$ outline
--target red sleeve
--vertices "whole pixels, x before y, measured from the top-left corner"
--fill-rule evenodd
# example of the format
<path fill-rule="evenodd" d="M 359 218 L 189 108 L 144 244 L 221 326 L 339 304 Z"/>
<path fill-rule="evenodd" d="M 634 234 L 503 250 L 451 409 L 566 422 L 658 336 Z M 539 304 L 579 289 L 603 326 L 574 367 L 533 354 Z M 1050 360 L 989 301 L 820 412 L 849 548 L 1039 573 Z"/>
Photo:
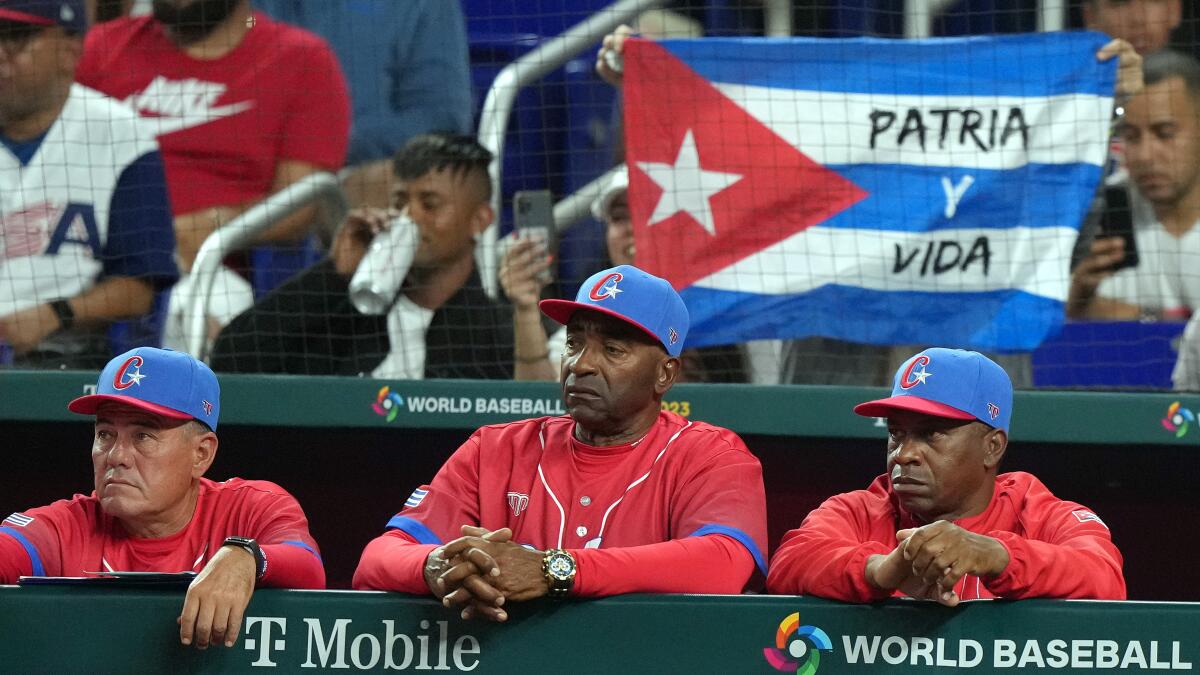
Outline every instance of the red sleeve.
<path fill-rule="evenodd" d="M 424 564 L 431 551 L 438 547 L 434 544 L 420 544 L 404 532 L 397 530 L 390 530 L 367 544 L 353 578 L 352 587 L 357 590 L 383 590 L 427 595 L 431 592 L 424 580 Z"/>
<path fill-rule="evenodd" d="M 735 433 L 724 429 L 702 425 L 693 430 L 685 431 L 677 441 L 703 445 L 689 453 L 685 474 L 672 500 L 670 517 L 673 538 L 700 537 L 710 534 L 724 535 L 743 546 L 763 576 L 767 573 L 766 551 L 767 527 L 765 491 L 760 463 Z"/>
<path fill-rule="evenodd" d="M 864 491 L 833 496 L 808 515 L 799 528 L 787 533 L 772 558 L 767 583 L 768 593 L 813 595 L 841 601 L 868 602 L 883 600 L 891 596 L 891 591 L 874 588 L 865 578 L 865 563 L 871 555 L 889 553 L 896 545 L 874 540 L 870 537 L 871 528 L 865 520 L 869 511 Z"/>
<path fill-rule="evenodd" d="M 16 584 L 20 576 L 26 576 L 33 574 L 31 557 L 24 546 L 12 535 L 8 528 L 0 528 L 0 584 Z"/>
<path fill-rule="evenodd" d="M 258 582 L 258 586 L 301 589 L 325 589 L 325 573 L 317 544 L 309 532 L 308 523 L 302 509 L 296 499 L 282 488 L 266 482 L 267 489 L 259 489 L 257 494 L 262 496 L 254 504 L 255 515 L 251 532 L 239 535 L 253 538 L 258 542 L 267 561 L 267 567 L 263 577 Z"/>
<path fill-rule="evenodd" d="M 346 83 L 338 61 L 328 46 L 321 40 L 307 41 L 294 52 L 297 60 L 294 76 L 296 85 L 292 89 L 292 100 L 287 104 L 288 115 L 284 122 L 278 155 L 281 159 L 303 161 L 331 171 L 339 170 L 344 163 L 349 139 L 350 119 L 350 101 Z"/>
<path fill-rule="evenodd" d="M 403 509 L 388 522 L 387 528 L 404 531 L 416 542 L 422 544 L 442 544 L 462 536 L 460 529 L 463 524 L 479 524 L 479 469 L 480 437 L 477 431 L 445 462 L 430 484 L 420 486 L 408 498 Z"/>
<path fill-rule="evenodd" d="M 1122 570 L 1123 558 L 1111 539 L 1110 531 L 1093 512 L 1077 503 L 1060 500 L 1038 482 L 1025 497 L 1022 517 L 1028 537 L 1005 531 L 993 531 L 986 534 L 997 539 L 1008 549 L 1010 561 L 1004 572 L 992 579 L 983 579 L 985 586 L 996 596 L 1015 599 L 1036 597 L 1117 600 L 1126 599 L 1126 588 Z"/>
<path fill-rule="evenodd" d="M 755 571 L 755 561 L 742 543 L 725 535 L 710 535 L 669 541 L 648 545 L 607 549 L 583 549 L 571 551 L 578 564 L 572 595 L 580 597 L 603 597 L 626 593 L 667 593 L 736 594 L 741 592 Z"/>
<path fill-rule="evenodd" d="M 77 494 L 73 498 L 11 514 L 0 525 L 0 583 L 16 583 L 20 575 L 48 576 L 79 575 L 81 570 L 64 570 L 64 559 L 77 559 L 91 538 L 93 516 L 98 508 L 94 500 L 84 495 Z"/>

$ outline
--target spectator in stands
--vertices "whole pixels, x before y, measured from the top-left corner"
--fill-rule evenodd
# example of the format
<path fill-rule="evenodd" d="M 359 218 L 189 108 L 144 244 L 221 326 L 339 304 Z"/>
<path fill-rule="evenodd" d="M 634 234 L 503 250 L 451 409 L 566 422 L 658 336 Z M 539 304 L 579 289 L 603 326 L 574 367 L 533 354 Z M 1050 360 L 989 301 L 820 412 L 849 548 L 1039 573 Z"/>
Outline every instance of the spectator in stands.
<path fill-rule="evenodd" d="M 445 130 L 466 133 L 473 132 L 471 86 L 465 25 L 459 2 L 441 0 L 367 0 L 314 3 L 309 0 L 254 0 L 255 4 L 276 19 L 306 28 L 327 40 L 340 61 L 348 80 L 353 110 L 347 165 L 354 168 L 342 181 L 352 204 L 384 208 L 390 200 L 391 156 L 416 134 Z"/>
<path fill-rule="evenodd" d="M 768 587 L 772 593 L 807 594 L 853 602 L 869 602 L 900 596 L 930 599 L 951 607 L 966 599 L 1001 597 L 1015 599 L 1035 597 L 1125 599 L 1122 558 L 1101 518 L 1081 505 L 1056 498 L 1036 477 L 1020 471 L 996 475 L 1007 448 L 1013 386 L 1004 370 L 978 352 L 932 348 L 913 356 L 897 371 L 891 397 L 856 405 L 856 414 L 888 418 L 887 470 L 866 489 L 834 496 L 810 513 L 799 528 L 787 533 L 772 559 Z"/>
<path fill-rule="evenodd" d="M 15 352 L 17 366 L 92 368 L 101 366 L 111 355 L 105 331 L 112 321 L 149 313 L 156 290 L 168 287 L 179 275 L 173 259 L 174 240 L 163 163 L 153 137 L 139 130 L 135 112 L 73 81 L 87 25 L 82 0 L 17 0 L 0 4 L 0 344 Z"/>
<path fill-rule="evenodd" d="M 78 576 L 125 572 L 198 573 L 188 588 L 179 622 L 181 643 L 204 648 L 211 643 L 233 646 L 239 634 L 241 618 L 255 587 L 324 588 L 324 568 L 301 507 L 289 493 L 273 483 L 233 478 L 219 483 L 203 478 L 215 458 L 218 446 L 216 431 L 220 410 L 219 387 L 214 373 L 200 361 L 180 352 L 143 347 L 118 355 L 101 371 L 94 394 L 72 400 L 68 407 L 73 412 L 96 416 L 92 455 L 95 492 L 9 515 L 0 526 L 0 583 L 13 584 L 23 575 Z"/>
<path fill-rule="evenodd" d="M 1168 46 L 1172 31 L 1180 26 L 1182 15 L 1181 0 L 1086 0 L 1083 5 L 1083 14 L 1086 27 L 1126 41 L 1140 54 L 1145 55 L 1164 49 Z"/>
<path fill-rule="evenodd" d="M 1126 165 L 1133 185 L 1132 218 L 1138 261 L 1134 267 L 1115 268 L 1125 257 L 1125 241 L 1119 237 L 1102 237 L 1091 243 L 1090 252 L 1073 270 L 1068 305 L 1068 316 L 1087 319 L 1134 320 L 1186 319 L 1200 303 L 1200 167 L 1200 64 L 1192 57 L 1166 50 L 1147 57 L 1144 65 L 1146 88 L 1127 103 L 1119 131 L 1124 143 Z"/>
<path fill-rule="evenodd" d="M 369 374 L 389 378 L 511 378 L 512 328 L 507 311 L 484 294 L 474 263 L 475 238 L 492 222 L 491 186 L 487 171 L 492 155 L 471 137 L 445 133 L 416 136 L 398 152 L 394 162 L 396 185 L 392 211 L 364 207 L 351 213 L 337 233 L 331 255 L 281 286 L 225 328 L 216 342 L 212 364 L 218 371 L 337 375 Z M 360 314 L 349 298 L 349 283 L 374 236 L 387 228 L 403 210 L 419 229 L 419 244 L 400 291 L 383 316 Z"/>
<path fill-rule="evenodd" d="M 758 569 L 765 573 L 765 499 L 760 464 L 733 432 L 661 410 L 661 399 L 677 379 L 689 321 L 683 301 L 666 281 L 628 265 L 602 270 L 585 282 L 574 300 L 542 300 L 541 311 L 567 327 L 566 352 L 561 364 L 562 397 L 570 416 L 544 417 L 480 428 L 450 458 L 429 484 L 419 487 L 388 525 L 388 531 L 368 544 L 355 575 L 354 587 L 436 595 L 447 606 L 463 606 L 462 615 L 505 621 L 509 603 L 543 597 L 594 597 L 634 592 L 740 593 Z"/>
<path fill-rule="evenodd" d="M 202 243 L 211 233 L 262 199 L 317 171 L 338 171 L 345 157 L 349 125 L 349 101 L 343 76 L 329 46 L 312 34 L 251 11 L 249 0 L 153 0 L 153 16 L 119 18 L 97 26 L 86 39 L 77 81 L 131 104 L 161 143 L 169 182 L 180 264 L 188 272 Z M 249 284 L 228 271 L 218 281 L 217 301 L 226 306 L 212 313 L 223 324 L 254 301 Z M 294 246 L 307 238 L 318 210 L 311 206 L 278 223 L 261 235 L 261 240 Z M 176 288 L 167 333 L 167 344 L 180 344 L 181 299 L 189 297 L 192 282 L 188 276 Z"/>
<path fill-rule="evenodd" d="M 548 279 L 539 276 L 554 263 L 545 241 L 515 237 L 501 259 L 500 280 L 505 293 L 513 307 L 514 341 L 514 373 L 517 380 L 555 380 L 566 340 L 566 327 L 561 328 L 548 337 L 536 304 Z M 629 174 L 623 168 L 616 172 L 592 205 L 592 214 L 606 225 L 607 267 L 633 264 L 635 247 L 627 195 Z M 682 366 L 678 381 L 707 382 L 745 382 L 745 368 L 740 350 L 737 346 L 685 350 L 680 356 Z"/>

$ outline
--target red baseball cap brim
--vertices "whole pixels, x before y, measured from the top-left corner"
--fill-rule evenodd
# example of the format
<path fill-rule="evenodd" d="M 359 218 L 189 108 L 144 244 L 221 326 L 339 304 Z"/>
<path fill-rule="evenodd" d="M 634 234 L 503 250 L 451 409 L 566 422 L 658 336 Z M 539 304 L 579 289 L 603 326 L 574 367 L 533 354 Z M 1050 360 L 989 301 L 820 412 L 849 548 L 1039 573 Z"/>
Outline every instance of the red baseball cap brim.
<path fill-rule="evenodd" d="M 614 317 L 641 330 L 656 342 L 661 344 L 661 339 L 645 326 L 620 313 L 592 304 L 559 299 L 546 299 L 539 302 L 539 309 L 547 316 L 553 320 L 565 326 L 576 312 L 582 310 L 591 310 Z"/>
<path fill-rule="evenodd" d="M 172 419 L 183 420 L 193 419 L 192 415 L 154 403 L 131 397 L 103 394 L 93 394 L 74 399 L 68 405 L 68 409 L 72 412 L 91 415 L 96 413 L 100 405 L 105 402 L 113 402 L 137 408 Z"/>
<path fill-rule="evenodd" d="M 888 398 L 866 402 L 855 406 L 854 412 L 859 415 L 867 417 L 887 417 L 892 411 L 903 411 L 919 413 L 944 418 L 960 420 L 975 420 L 976 416 L 945 404 L 913 396 L 893 396 Z"/>
<path fill-rule="evenodd" d="M 22 23 L 44 26 L 51 26 L 56 24 L 55 20 L 46 17 L 10 9 L 0 9 L 0 20 L 4 20 Z"/>

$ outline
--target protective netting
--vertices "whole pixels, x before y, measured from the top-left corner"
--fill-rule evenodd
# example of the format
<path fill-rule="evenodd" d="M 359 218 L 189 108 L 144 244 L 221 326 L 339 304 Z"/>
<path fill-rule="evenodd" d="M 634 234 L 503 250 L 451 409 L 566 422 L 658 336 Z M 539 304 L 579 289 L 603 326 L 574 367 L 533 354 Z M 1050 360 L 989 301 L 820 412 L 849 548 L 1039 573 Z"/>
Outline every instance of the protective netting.
<path fill-rule="evenodd" d="M 682 293 L 693 319 L 683 368 L 689 381 L 886 385 L 900 362 L 924 344 L 976 349 L 997 357 L 1019 386 L 1200 389 L 1200 329 L 1185 330 L 1200 296 L 1200 77 L 1195 3 L 1164 0 L 902 2 L 898 0 L 708 1 L 432 0 L 124 2 L 64 3 L 46 26 L 0 15 L 0 56 L 14 77 L 0 80 L 0 362 L 9 367 L 95 367 L 130 346 L 155 343 L 204 355 L 218 371 L 371 376 L 550 379 L 557 377 L 562 328 L 537 313 L 538 298 L 573 296 L 594 272 L 628 262 L 667 279 Z M 97 19 L 83 37 L 75 6 Z M 627 24 L 598 60 L 600 39 Z"/>

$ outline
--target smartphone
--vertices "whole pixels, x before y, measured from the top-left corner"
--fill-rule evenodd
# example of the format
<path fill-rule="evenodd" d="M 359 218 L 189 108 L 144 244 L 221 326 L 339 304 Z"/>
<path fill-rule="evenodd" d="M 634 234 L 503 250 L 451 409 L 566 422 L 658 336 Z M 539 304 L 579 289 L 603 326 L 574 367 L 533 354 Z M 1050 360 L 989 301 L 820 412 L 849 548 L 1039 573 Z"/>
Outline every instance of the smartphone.
<path fill-rule="evenodd" d="M 514 196 L 514 228 L 520 237 L 532 239 L 543 243 L 547 255 L 554 256 L 557 246 L 557 233 L 553 218 L 553 200 L 550 191 L 546 190 L 517 191 Z M 538 280 L 544 283 L 550 283 L 553 279 L 553 265 L 538 276 Z"/>
<path fill-rule="evenodd" d="M 1133 219 L 1129 198 L 1128 189 L 1123 186 L 1106 187 L 1104 194 L 1104 200 L 1105 204 L 1100 223 L 1100 229 L 1098 237 L 1104 238 L 1111 237 L 1118 237 L 1124 240 L 1125 257 L 1111 268 L 1115 270 L 1138 266 L 1139 258 L 1134 234 Z"/>

